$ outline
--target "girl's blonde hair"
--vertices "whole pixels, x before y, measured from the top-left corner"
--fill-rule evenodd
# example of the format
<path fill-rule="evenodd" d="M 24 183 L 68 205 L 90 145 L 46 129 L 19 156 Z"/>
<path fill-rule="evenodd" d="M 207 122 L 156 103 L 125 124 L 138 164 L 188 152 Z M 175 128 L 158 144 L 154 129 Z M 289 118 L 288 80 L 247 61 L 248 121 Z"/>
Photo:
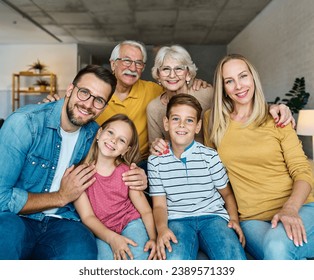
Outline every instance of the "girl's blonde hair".
<path fill-rule="evenodd" d="M 129 165 L 132 163 L 136 163 L 139 161 L 140 157 L 139 143 L 137 131 L 135 126 L 133 122 L 130 118 L 123 114 L 116 114 L 104 122 L 99 129 L 105 130 L 107 126 L 111 123 L 118 121 L 122 121 L 128 124 L 130 127 L 132 131 L 132 136 L 130 140 L 129 147 L 130 147 L 126 153 L 122 156 L 122 155 L 116 159 L 116 165 L 123 163 Z M 83 163 L 90 163 L 94 162 L 96 163 L 98 159 L 98 154 L 99 152 L 97 136 L 96 136 L 87 155 L 83 161 Z"/>
<path fill-rule="evenodd" d="M 240 60 L 244 61 L 253 77 L 255 88 L 253 99 L 253 110 L 251 115 L 248 120 L 244 124 L 244 126 L 248 126 L 254 122 L 256 126 L 261 126 L 266 122 L 268 114 L 268 105 L 265 99 L 260 80 L 258 73 L 254 66 L 243 56 L 238 54 L 230 54 L 221 59 L 216 68 L 214 76 L 214 105 L 211 114 L 209 124 L 209 128 L 210 141 L 218 148 L 225 133 L 229 125 L 230 119 L 230 115 L 234 109 L 232 101 L 225 92 L 224 88 L 223 67 L 225 63 L 233 59 Z"/>

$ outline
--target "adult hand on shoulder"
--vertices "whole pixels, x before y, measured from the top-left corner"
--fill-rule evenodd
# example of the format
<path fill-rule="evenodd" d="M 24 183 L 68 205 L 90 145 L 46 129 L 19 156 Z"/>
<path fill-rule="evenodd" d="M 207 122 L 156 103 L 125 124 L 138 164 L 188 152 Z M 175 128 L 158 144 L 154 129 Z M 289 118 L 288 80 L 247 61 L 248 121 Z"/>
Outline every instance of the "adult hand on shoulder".
<path fill-rule="evenodd" d="M 150 154 L 154 155 L 159 156 L 163 154 L 165 154 L 169 152 L 169 143 L 168 141 L 161 138 L 156 138 L 152 143 L 150 146 Z"/>
<path fill-rule="evenodd" d="M 47 97 L 43 99 L 42 103 L 47 103 L 59 100 L 62 98 L 57 94 L 52 95 L 54 96 L 50 95 L 47 95 Z"/>
<path fill-rule="evenodd" d="M 200 90 L 202 88 L 212 87 L 213 86 L 206 81 L 199 79 L 197 79 L 195 78 L 192 85 L 192 89 L 196 91 Z"/>
<path fill-rule="evenodd" d="M 307 243 L 307 238 L 305 229 L 301 218 L 299 215 L 297 210 L 292 207 L 283 207 L 273 218 L 271 222 L 272 226 L 272 228 L 276 228 L 278 224 L 278 222 L 282 222 L 283 225 L 285 229 L 288 238 L 294 242 L 295 246 L 303 246 L 303 242 Z"/>
<path fill-rule="evenodd" d="M 122 180 L 126 183 L 124 184 L 130 188 L 130 189 L 139 190 L 141 191 L 146 189 L 147 187 L 147 177 L 144 170 L 143 169 L 138 167 L 135 163 L 132 163 L 130 167 L 130 170 L 127 171 L 122 174 Z"/>
<path fill-rule="evenodd" d="M 95 180 L 94 175 L 96 172 L 95 165 L 82 164 L 76 167 L 74 165 L 68 168 L 65 172 L 61 180 L 60 187 L 58 194 L 59 194 L 62 206 L 63 206 L 77 199 L 89 186 L 93 184 Z"/>
<path fill-rule="evenodd" d="M 289 124 L 291 122 L 293 128 L 295 128 L 296 123 L 295 120 L 292 115 L 291 111 L 288 106 L 287 106 L 284 104 L 272 104 L 270 107 L 269 112 L 273 117 L 275 120 L 277 126 L 282 128 Z"/>

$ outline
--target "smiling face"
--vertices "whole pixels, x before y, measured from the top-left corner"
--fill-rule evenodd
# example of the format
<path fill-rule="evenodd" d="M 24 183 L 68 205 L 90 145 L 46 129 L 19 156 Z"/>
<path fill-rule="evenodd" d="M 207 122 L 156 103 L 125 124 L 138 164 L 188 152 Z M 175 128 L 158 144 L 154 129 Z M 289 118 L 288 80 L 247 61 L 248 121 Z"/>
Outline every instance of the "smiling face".
<path fill-rule="evenodd" d="M 187 90 L 186 81 L 191 79 L 190 78 L 188 70 L 185 65 L 183 65 L 179 62 L 173 58 L 167 57 L 164 61 L 161 67 L 160 66 L 158 71 L 159 75 L 159 81 L 166 90 L 173 91 L 186 92 Z"/>
<path fill-rule="evenodd" d="M 90 73 L 82 76 L 78 82 L 76 88 L 73 84 L 68 87 L 66 95 L 67 100 L 65 104 L 66 108 L 66 114 L 62 113 L 62 128 L 67 131 L 73 131 L 86 124 L 98 117 L 104 109 L 97 109 L 93 106 L 94 98 L 93 96 L 102 98 L 106 101 L 109 100 L 110 95 L 112 90 L 111 85 L 105 82 L 98 78 L 94 74 Z M 85 101 L 81 101 L 77 96 L 78 88 L 84 88 L 88 90 L 93 95 Z"/>
<path fill-rule="evenodd" d="M 245 106 L 249 105 L 249 106 L 253 103 L 253 99 L 255 90 L 255 86 L 253 77 L 247 65 L 243 60 L 239 59 L 231 59 L 224 64 L 222 68 L 222 72 L 224 87 L 225 92 L 233 102 L 234 106 Z"/>
<path fill-rule="evenodd" d="M 108 158 L 112 158 L 114 159 L 120 156 L 125 154 L 130 148 L 130 142 L 132 138 L 132 130 L 129 124 L 123 121 L 118 120 L 110 123 L 103 129 L 99 129 L 97 136 L 98 141 L 99 155 Z"/>
<path fill-rule="evenodd" d="M 114 61 L 110 61 L 112 70 L 117 78 L 117 82 L 126 87 L 130 87 L 132 86 L 139 80 L 144 69 L 140 69 L 136 67 L 135 63 L 133 63 L 129 66 L 125 66 L 123 62 L 124 61 L 118 60 Z M 140 49 L 137 47 L 130 45 L 124 44 L 126 45 L 121 45 L 120 51 L 119 54 L 119 58 L 127 58 L 133 61 L 143 61 L 143 55 Z"/>
<path fill-rule="evenodd" d="M 197 111 L 192 107 L 187 105 L 183 105 L 179 104 L 181 105 L 176 105 L 172 107 L 170 111 L 169 118 L 165 117 L 164 120 L 164 126 L 166 131 L 169 131 L 171 142 L 174 152 L 176 153 L 175 149 L 183 150 L 191 144 L 194 140 L 195 135 L 200 131 L 201 127 L 201 120 L 197 122 Z"/>

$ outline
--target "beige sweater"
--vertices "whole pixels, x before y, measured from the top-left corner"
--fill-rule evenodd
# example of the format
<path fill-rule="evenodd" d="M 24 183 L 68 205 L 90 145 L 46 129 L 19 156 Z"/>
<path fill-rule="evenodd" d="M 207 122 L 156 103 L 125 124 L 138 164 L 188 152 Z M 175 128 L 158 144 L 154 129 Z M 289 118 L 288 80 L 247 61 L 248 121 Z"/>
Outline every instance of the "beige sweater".
<path fill-rule="evenodd" d="M 218 149 L 219 156 L 227 169 L 229 178 L 235 195 L 238 206 L 239 216 L 241 220 L 248 220 L 252 219 L 265 220 L 271 220 L 274 215 L 280 209 L 290 196 L 291 194 L 294 181 L 301 180 L 308 182 L 313 187 L 313 176 L 311 168 L 303 151 L 301 143 L 294 129 L 289 125 L 284 128 L 276 128 L 273 118 L 269 116 L 266 125 L 258 128 L 251 126 L 244 128 L 237 122 L 232 120 Z M 306 202 L 314 202 L 313 191 L 309 196 Z M 204 126 L 208 127 L 208 112 L 204 117 Z M 206 136 L 205 145 L 211 146 Z"/>

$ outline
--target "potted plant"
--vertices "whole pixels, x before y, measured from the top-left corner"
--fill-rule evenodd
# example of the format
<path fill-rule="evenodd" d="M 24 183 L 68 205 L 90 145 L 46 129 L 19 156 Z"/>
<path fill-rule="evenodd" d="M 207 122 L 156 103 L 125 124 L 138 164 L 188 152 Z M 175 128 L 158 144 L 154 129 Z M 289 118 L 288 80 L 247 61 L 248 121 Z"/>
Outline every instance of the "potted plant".
<path fill-rule="evenodd" d="M 47 80 L 43 79 L 37 79 L 35 85 L 39 86 L 40 87 L 40 91 L 45 91 L 47 90 L 47 86 L 50 86 L 49 82 Z"/>
<path fill-rule="evenodd" d="M 275 104 L 282 103 L 288 106 L 293 114 L 298 114 L 299 111 L 304 108 L 306 104 L 307 104 L 309 99 L 310 93 L 306 92 L 305 87 L 305 81 L 304 77 L 300 77 L 302 78 L 296 78 L 294 84 L 292 88 L 289 92 L 284 95 L 288 97 L 281 100 L 280 97 L 276 97 L 275 101 L 270 103 Z"/>
<path fill-rule="evenodd" d="M 38 60 L 40 59 L 37 59 L 37 61 L 30 65 L 28 66 L 30 67 L 29 70 L 33 70 L 34 72 L 38 74 L 47 69 L 47 66 L 43 64 Z"/>

